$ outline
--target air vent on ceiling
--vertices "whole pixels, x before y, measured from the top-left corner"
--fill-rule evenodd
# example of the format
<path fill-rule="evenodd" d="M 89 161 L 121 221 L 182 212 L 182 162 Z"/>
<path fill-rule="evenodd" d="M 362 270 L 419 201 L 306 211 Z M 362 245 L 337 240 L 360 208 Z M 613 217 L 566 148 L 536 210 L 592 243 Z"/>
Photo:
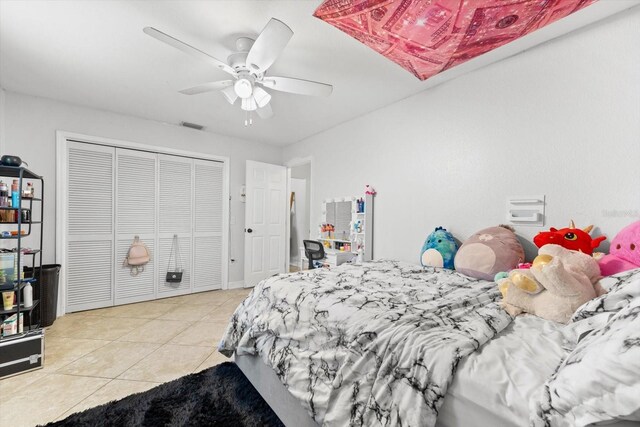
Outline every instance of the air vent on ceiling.
<path fill-rule="evenodd" d="M 204 128 L 204 126 L 198 124 L 182 121 L 184 122 L 180 122 L 180 125 L 185 127 L 190 128 L 197 130 L 203 130 Z"/>

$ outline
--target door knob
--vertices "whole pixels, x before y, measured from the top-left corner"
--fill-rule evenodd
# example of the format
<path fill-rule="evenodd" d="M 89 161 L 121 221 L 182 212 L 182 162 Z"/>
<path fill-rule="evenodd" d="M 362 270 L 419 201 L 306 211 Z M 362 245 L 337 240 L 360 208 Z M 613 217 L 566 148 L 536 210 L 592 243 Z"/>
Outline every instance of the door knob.
<path fill-rule="evenodd" d="M 250 228 L 246 229 L 247 233 L 251 233 L 254 231 Z"/>

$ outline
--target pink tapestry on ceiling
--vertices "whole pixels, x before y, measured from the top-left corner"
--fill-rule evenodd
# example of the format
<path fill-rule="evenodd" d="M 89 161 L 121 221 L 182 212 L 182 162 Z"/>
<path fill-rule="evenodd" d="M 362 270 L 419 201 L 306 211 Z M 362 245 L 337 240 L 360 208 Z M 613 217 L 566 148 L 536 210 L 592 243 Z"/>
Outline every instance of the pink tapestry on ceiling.
<path fill-rule="evenodd" d="M 598 0 L 326 0 L 317 8 L 314 15 L 339 29 L 395 62 L 423 80 L 532 32 L 591 4 Z"/>

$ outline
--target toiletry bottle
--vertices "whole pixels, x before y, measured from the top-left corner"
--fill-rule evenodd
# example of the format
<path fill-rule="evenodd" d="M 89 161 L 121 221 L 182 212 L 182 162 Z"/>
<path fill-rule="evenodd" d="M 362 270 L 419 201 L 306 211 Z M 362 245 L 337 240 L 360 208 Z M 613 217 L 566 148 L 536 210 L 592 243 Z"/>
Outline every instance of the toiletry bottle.
<path fill-rule="evenodd" d="M 12 205 L 14 207 L 18 207 L 19 201 L 19 181 L 16 179 L 14 179 L 13 182 L 11 189 Z"/>
<path fill-rule="evenodd" d="M 6 184 L 2 181 L 0 181 L 0 207 L 6 207 L 8 204 L 8 189 Z"/>
<path fill-rule="evenodd" d="M 4 291 L 6 292 L 2 292 L 3 304 L 3 306 L 4 310 L 11 310 L 14 304 L 14 292 L 10 291 Z"/>
<path fill-rule="evenodd" d="M 25 197 L 29 198 L 33 198 L 34 196 L 34 190 L 33 183 L 28 181 L 27 186 L 25 193 Z"/>
<path fill-rule="evenodd" d="M 25 308 L 30 308 L 33 304 L 33 289 L 30 283 L 28 283 L 24 286 L 23 291 L 23 303 Z"/>
<path fill-rule="evenodd" d="M 18 208 L 14 211 L 15 213 L 14 222 L 18 222 L 19 217 L 18 219 L 20 205 L 19 200 L 20 195 L 19 192 L 20 191 L 19 186 L 19 181 L 15 178 L 11 187 L 11 192 L 12 208 Z"/>

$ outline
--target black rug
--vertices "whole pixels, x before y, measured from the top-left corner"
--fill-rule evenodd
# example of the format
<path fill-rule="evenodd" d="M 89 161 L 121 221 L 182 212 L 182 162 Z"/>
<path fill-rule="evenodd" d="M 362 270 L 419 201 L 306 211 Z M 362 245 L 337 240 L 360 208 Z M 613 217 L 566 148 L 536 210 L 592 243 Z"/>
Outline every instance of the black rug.
<path fill-rule="evenodd" d="M 70 416 L 64 420 L 48 424 L 46 426 L 128 426 L 246 426 L 284 426 L 279 419 L 235 364 L 229 361 L 204 371 L 186 376 L 158 386 L 145 392 L 131 395 L 118 401 L 111 402 Z"/>

